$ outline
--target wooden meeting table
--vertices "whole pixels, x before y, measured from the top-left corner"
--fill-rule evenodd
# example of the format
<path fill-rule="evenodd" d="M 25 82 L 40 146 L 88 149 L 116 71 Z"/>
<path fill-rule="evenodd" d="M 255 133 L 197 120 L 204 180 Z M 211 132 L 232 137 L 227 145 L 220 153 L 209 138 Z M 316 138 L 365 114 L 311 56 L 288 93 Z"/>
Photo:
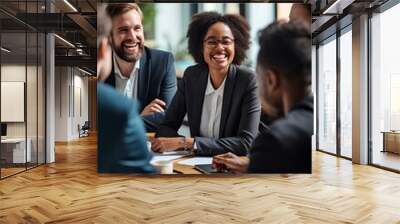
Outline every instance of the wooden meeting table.
<path fill-rule="evenodd" d="M 183 156 L 183 157 L 172 160 L 173 162 L 173 166 L 174 174 L 204 174 L 193 167 L 192 165 L 181 164 L 178 162 L 192 158 L 196 157 L 192 155 L 186 155 L 188 156 Z M 155 137 L 155 133 L 147 133 L 147 137 L 148 141 L 150 141 Z"/>
<path fill-rule="evenodd" d="M 177 174 L 202 174 L 202 173 L 194 168 L 194 166 L 182 164 L 179 164 L 179 162 L 187 159 L 193 158 L 194 156 L 189 155 L 187 156 L 186 156 L 176 159 L 173 160 L 173 165 L 174 173 Z M 148 141 L 150 141 L 155 137 L 155 133 L 147 133 L 147 137 Z"/>

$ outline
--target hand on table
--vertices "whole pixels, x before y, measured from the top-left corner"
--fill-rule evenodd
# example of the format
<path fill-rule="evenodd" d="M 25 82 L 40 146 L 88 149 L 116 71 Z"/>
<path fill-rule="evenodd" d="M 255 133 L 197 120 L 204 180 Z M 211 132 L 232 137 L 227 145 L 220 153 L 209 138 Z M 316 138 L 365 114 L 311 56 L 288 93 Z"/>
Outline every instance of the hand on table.
<path fill-rule="evenodd" d="M 224 154 L 218 155 L 213 157 L 213 161 L 212 164 L 213 168 L 220 169 L 227 169 L 232 172 L 236 174 L 243 173 L 247 172 L 248 164 L 249 166 L 249 161 L 248 157 L 240 157 L 234 154 L 229 152 Z"/>
<path fill-rule="evenodd" d="M 165 109 L 166 104 L 165 102 L 159 99 L 154 99 L 151 103 L 146 106 L 141 113 L 142 116 L 150 115 L 157 112 L 164 112 L 164 107 Z"/>
<path fill-rule="evenodd" d="M 160 137 L 158 138 L 154 138 L 151 142 L 152 146 L 152 150 L 155 152 L 161 152 L 176 151 L 177 149 L 184 148 L 185 146 L 185 141 L 183 137 Z M 192 138 L 186 138 L 186 147 L 188 148 L 192 148 L 193 146 L 194 139 Z"/>

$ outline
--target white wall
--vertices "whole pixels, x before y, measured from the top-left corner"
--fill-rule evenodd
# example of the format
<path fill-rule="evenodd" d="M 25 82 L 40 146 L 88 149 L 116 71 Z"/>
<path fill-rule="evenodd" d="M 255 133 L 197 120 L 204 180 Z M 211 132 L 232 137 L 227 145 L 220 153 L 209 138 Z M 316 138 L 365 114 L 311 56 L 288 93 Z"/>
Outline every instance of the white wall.
<path fill-rule="evenodd" d="M 69 67 L 56 67 L 56 73 L 55 110 L 55 123 L 56 127 L 55 136 L 55 141 L 69 141 L 78 138 L 78 124 L 83 125 L 88 119 L 88 78 L 84 76 L 80 71 L 75 68 Z M 82 113 L 80 113 L 80 105 L 81 107 Z"/>
<path fill-rule="evenodd" d="M 1 81 L 11 81 L 26 82 L 25 78 L 26 74 L 26 68 L 29 71 L 33 69 L 33 67 L 28 65 L 28 69 L 25 65 L 13 64 L 7 64 L 1 66 Z M 9 122 L 11 123 L 7 123 L 7 136 L 10 137 L 25 137 L 25 130 L 26 122 Z M 32 96 L 36 96 L 36 90 L 34 95 L 34 93 L 27 93 L 28 97 Z M 1 110 L 6 110 L 9 108 L 1 108 Z M 29 122 L 31 119 L 31 117 L 28 117 Z"/>
<path fill-rule="evenodd" d="M 30 144 L 32 159 L 36 163 L 37 153 L 39 153 L 39 163 L 44 163 L 44 127 L 45 123 L 44 116 L 44 85 L 43 81 L 44 75 L 42 72 L 42 67 L 22 64 L 2 64 L 1 69 L 2 81 L 11 81 L 24 82 L 26 86 L 26 107 L 24 102 L 20 112 L 25 113 L 26 111 L 26 120 L 22 122 L 7 122 L 7 137 L 25 138 L 25 134 L 30 141 L 31 145 Z M 9 107 L 2 107 L 1 110 L 13 110 Z M 24 92 L 22 89 L 22 95 Z M 2 97 L 8 97 L 3 95 Z"/>
<path fill-rule="evenodd" d="M 25 120 L 24 116 L 25 90 L 25 82 L 7 82 L 1 81 L 1 108 L 3 108 L 1 111 L 1 122 L 24 122 Z M 35 106 L 34 108 L 36 108 L 36 104 Z"/>
<path fill-rule="evenodd" d="M 69 79 L 68 72 L 68 67 L 56 67 L 55 70 L 56 75 L 55 78 L 55 87 L 56 85 L 55 92 L 55 141 L 67 141 L 68 137 L 68 127 L 67 123 L 68 111 L 68 99 L 69 101 L 68 90 Z"/>
<path fill-rule="evenodd" d="M 74 138 L 78 137 L 79 133 L 77 128 L 78 124 L 83 125 L 85 121 L 88 121 L 88 104 L 89 106 L 88 99 L 88 79 L 85 75 L 85 77 L 81 76 L 81 75 L 80 71 L 75 69 L 74 72 L 74 84 L 73 82 L 74 88 L 73 96 L 74 100 L 74 109 L 75 113 L 73 113 L 72 126 L 72 135 Z"/>
<path fill-rule="evenodd" d="M 1 80 L 4 81 L 20 81 L 25 82 L 26 69 L 25 65 L 11 64 L 7 64 L 9 65 L 2 65 L 1 68 Z"/>

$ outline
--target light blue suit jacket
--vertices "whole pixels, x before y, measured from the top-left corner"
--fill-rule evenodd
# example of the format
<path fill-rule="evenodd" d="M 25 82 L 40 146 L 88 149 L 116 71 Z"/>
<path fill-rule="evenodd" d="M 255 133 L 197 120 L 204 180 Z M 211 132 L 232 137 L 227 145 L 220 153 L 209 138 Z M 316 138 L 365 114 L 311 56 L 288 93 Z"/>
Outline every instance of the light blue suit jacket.
<path fill-rule="evenodd" d="M 145 131 L 142 119 L 139 115 L 136 102 L 123 96 L 111 87 L 99 82 L 97 86 L 98 126 L 98 163 L 97 167 L 99 173 L 155 173 L 155 168 L 149 164 L 152 156 L 147 148 Z"/>

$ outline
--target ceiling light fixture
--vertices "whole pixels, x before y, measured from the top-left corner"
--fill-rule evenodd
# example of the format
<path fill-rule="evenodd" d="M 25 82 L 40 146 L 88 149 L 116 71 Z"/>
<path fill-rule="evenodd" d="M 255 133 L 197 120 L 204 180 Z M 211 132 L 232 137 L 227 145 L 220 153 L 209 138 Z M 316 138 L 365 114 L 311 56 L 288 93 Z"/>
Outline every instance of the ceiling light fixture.
<path fill-rule="evenodd" d="M 76 48 L 75 45 L 74 45 L 65 39 L 60 36 L 56 34 L 53 35 L 68 45 L 73 48 Z"/>
<path fill-rule="evenodd" d="M 84 73 L 90 76 L 93 75 L 91 73 L 85 70 L 78 67 L 78 71 L 79 70 Z"/>
<path fill-rule="evenodd" d="M 327 15 L 335 15 L 342 14 L 344 9 L 346 8 L 354 2 L 354 0 L 337 0 L 331 4 L 322 14 Z"/>
<path fill-rule="evenodd" d="M 7 53 L 10 53 L 12 51 L 6 48 L 2 47 L 0 48 L 2 52 L 3 51 Z"/>
<path fill-rule="evenodd" d="M 78 10 L 69 2 L 67 1 L 69 0 L 64 0 L 64 4 L 65 2 L 74 12 L 78 12 Z"/>

